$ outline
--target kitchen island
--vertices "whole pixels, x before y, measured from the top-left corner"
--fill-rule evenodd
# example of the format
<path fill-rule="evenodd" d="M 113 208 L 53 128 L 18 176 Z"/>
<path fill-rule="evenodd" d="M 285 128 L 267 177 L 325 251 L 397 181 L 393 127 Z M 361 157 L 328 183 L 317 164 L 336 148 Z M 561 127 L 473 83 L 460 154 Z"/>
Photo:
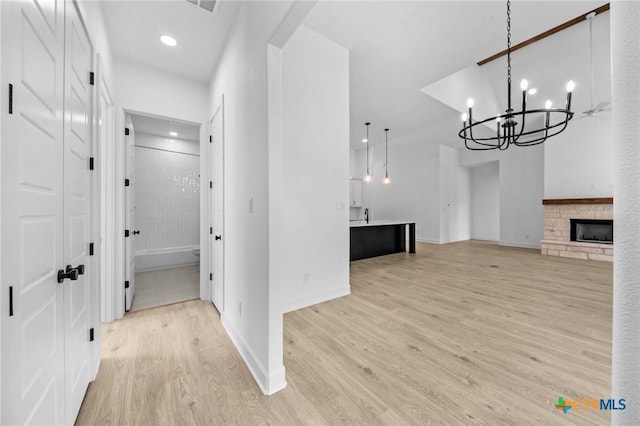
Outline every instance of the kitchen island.
<path fill-rule="evenodd" d="M 368 258 L 406 251 L 406 232 L 408 227 L 409 239 L 409 253 L 415 253 L 415 222 L 407 221 L 387 221 L 380 220 L 367 222 L 363 221 L 354 222 L 350 224 L 350 261 L 358 260 Z"/>

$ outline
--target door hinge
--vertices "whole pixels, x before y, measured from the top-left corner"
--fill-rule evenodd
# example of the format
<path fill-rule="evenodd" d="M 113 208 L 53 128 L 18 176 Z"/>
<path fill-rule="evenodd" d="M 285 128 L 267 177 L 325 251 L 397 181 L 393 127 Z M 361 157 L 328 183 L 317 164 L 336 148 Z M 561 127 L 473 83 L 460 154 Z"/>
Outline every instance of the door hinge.
<path fill-rule="evenodd" d="M 129 179 L 125 179 L 124 182 L 124 186 L 126 187 L 130 186 L 130 181 Z"/>
<path fill-rule="evenodd" d="M 9 286 L 9 316 L 13 316 L 14 315 L 13 306 L 13 286 Z"/>
<path fill-rule="evenodd" d="M 128 237 L 129 237 L 130 233 L 130 231 L 129 230 L 125 230 L 124 234 L 125 238 Z"/>
<path fill-rule="evenodd" d="M 210 143 L 212 143 L 212 135 L 210 135 L 210 139 L 209 137 L 210 140 Z"/>
<path fill-rule="evenodd" d="M 130 130 L 129 128 L 125 128 L 125 135 L 129 135 L 130 134 Z"/>
<path fill-rule="evenodd" d="M 89 83 L 90 85 L 94 85 L 95 83 L 95 74 L 94 72 L 90 72 L 89 75 Z"/>
<path fill-rule="evenodd" d="M 210 273 L 210 277 L 209 278 L 211 282 L 213 278 L 213 274 L 211 273 Z"/>
<path fill-rule="evenodd" d="M 213 230 L 211 226 L 210 229 L 210 234 L 213 234 Z"/>
<path fill-rule="evenodd" d="M 90 342 L 94 341 L 94 328 L 90 328 L 89 331 L 89 340 Z"/>
<path fill-rule="evenodd" d="M 93 242 L 89 244 L 89 255 L 92 256 L 94 255 L 94 244 Z"/>
<path fill-rule="evenodd" d="M 127 279 L 127 281 L 125 281 L 124 286 L 125 289 L 128 289 L 130 287 L 130 283 Z"/>
<path fill-rule="evenodd" d="M 210 189 L 212 189 L 213 185 L 212 186 L 212 181 L 210 181 Z"/>
<path fill-rule="evenodd" d="M 89 170 L 94 170 L 94 157 L 90 157 L 89 160 Z"/>
<path fill-rule="evenodd" d="M 13 114 L 13 84 L 9 84 L 9 99 L 8 112 L 9 114 Z"/>

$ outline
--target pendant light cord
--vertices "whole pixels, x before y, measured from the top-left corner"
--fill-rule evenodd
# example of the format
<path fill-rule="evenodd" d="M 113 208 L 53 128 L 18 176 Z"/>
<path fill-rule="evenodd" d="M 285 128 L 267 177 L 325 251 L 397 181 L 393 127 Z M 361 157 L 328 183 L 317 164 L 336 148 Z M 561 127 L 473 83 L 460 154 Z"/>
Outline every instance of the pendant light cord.
<path fill-rule="evenodd" d="M 385 177 L 388 178 L 388 134 L 389 128 L 385 129 Z"/>

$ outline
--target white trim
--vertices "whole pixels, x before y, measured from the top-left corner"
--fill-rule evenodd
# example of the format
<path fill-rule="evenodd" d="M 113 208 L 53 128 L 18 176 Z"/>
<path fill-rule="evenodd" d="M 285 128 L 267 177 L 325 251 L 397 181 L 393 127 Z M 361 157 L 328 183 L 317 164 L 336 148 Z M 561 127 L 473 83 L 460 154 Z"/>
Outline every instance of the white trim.
<path fill-rule="evenodd" d="M 168 253 L 185 252 L 190 252 L 194 249 L 200 248 L 198 245 L 191 245 L 187 246 L 173 247 L 154 249 L 142 249 L 134 251 L 134 256 L 145 255 L 164 254 Z"/>
<path fill-rule="evenodd" d="M 438 240 L 426 238 L 422 238 L 416 237 L 416 242 L 426 243 L 433 244 L 443 244 Z"/>
<path fill-rule="evenodd" d="M 222 314 L 221 322 L 226 331 L 248 368 L 262 392 L 266 395 L 271 395 L 285 388 L 286 387 L 285 372 L 284 366 L 274 371 L 267 372 L 262 364 L 239 334 L 230 323 L 226 321 L 226 317 Z"/>
<path fill-rule="evenodd" d="M 283 302 L 283 312 L 286 313 L 324 302 L 341 297 L 350 295 L 350 286 L 347 284 L 346 288 L 342 287 L 326 291 L 318 295 L 309 296 L 289 301 Z"/>
<path fill-rule="evenodd" d="M 201 243 L 201 279 L 205 284 L 201 286 L 201 299 L 213 301 L 212 281 L 208 279 L 211 272 L 212 274 L 213 262 L 211 249 L 213 236 L 207 231 L 214 226 L 213 215 L 211 208 L 211 203 L 212 191 L 209 190 L 209 181 L 213 181 L 213 144 L 207 141 L 208 149 L 200 152 L 207 152 L 208 156 L 205 161 L 207 165 L 207 174 L 208 178 L 201 187 L 206 189 L 206 206 L 203 202 L 205 195 L 201 197 L 201 205 L 204 205 L 206 212 L 206 227 L 203 227 L 201 235 L 205 235 L 204 240 L 207 241 L 205 253 L 202 250 L 203 246 Z M 226 305 L 226 284 L 228 281 L 228 269 L 226 266 L 226 239 L 227 231 L 225 218 L 227 202 L 225 187 L 225 183 L 227 179 L 226 170 L 226 157 L 227 153 L 226 148 L 224 94 L 221 94 L 219 103 L 214 105 L 214 111 L 208 123 L 207 132 L 209 136 L 208 141 L 212 136 L 212 125 L 219 113 L 222 138 L 222 239 L 222 266 L 223 270 L 222 279 L 222 300 L 221 307 L 215 306 L 222 315 Z M 206 259 L 206 268 L 202 268 L 202 259 Z M 204 176 L 203 171 L 200 176 Z"/>
<path fill-rule="evenodd" d="M 540 249 L 540 244 L 525 244 L 521 243 L 511 242 L 500 241 L 499 244 L 500 246 L 511 247 L 521 248 L 536 249 Z"/>

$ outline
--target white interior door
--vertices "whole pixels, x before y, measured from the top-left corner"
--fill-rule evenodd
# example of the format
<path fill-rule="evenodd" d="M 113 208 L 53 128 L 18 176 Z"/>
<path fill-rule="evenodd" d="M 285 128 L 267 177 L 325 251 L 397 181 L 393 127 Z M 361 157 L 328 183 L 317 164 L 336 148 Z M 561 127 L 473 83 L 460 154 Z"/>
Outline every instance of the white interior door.
<path fill-rule="evenodd" d="M 221 107 L 214 116 L 210 124 L 211 130 L 211 153 L 210 158 L 211 172 L 210 221 L 212 229 L 212 234 L 210 231 L 210 244 L 212 283 L 211 295 L 213 303 L 221 314 L 224 309 L 224 246 L 225 242 L 223 233 L 224 229 L 224 171 L 223 108 Z"/>
<path fill-rule="evenodd" d="M 65 280 L 64 285 L 65 363 L 65 374 L 67 419 L 69 423 L 75 419 L 79 410 L 92 374 L 90 362 L 91 358 L 91 345 L 89 340 L 90 314 L 91 274 L 86 269 L 89 265 L 88 251 L 90 240 L 91 208 L 90 177 L 92 87 L 90 83 L 90 73 L 92 69 L 93 53 L 89 38 L 75 3 L 68 3 L 66 8 L 65 67 L 64 175 L 64 264 L 78 269 L 79 275 L 77 280 Z"/>
<path fill-rule="evenodd" d="M 57 270 L 63 266 L 63 81 L 64 59 L 64 1 L 35 2 L 0 2 L 2 9 L 2 93 L 11 83 L 13 87 L 13 107 L 10 113 L 3 107 L 2 144 L 2 277 L 1 284 L 4 300 L 13 299 L 2 306 L 2 424 L 61 424 L 65 423 L 64 396 L 64 325 L 62 319 L 64 285 L 57 282 Z"/>
<path fill-rule="evenodd" d="M 131 122 L 131 118 L 127 115 L 126 120 L 127 124 L 125 136 L 125 175 L 128 180 L 128 184 L 125 188 L 125 284 L 125 311 L 130 311 L 135 292 L 135 267 L 134 244 L 134 237 L 133 232 L 135 228 L 135 143 L 135 134 L 133 126 Z"/>

